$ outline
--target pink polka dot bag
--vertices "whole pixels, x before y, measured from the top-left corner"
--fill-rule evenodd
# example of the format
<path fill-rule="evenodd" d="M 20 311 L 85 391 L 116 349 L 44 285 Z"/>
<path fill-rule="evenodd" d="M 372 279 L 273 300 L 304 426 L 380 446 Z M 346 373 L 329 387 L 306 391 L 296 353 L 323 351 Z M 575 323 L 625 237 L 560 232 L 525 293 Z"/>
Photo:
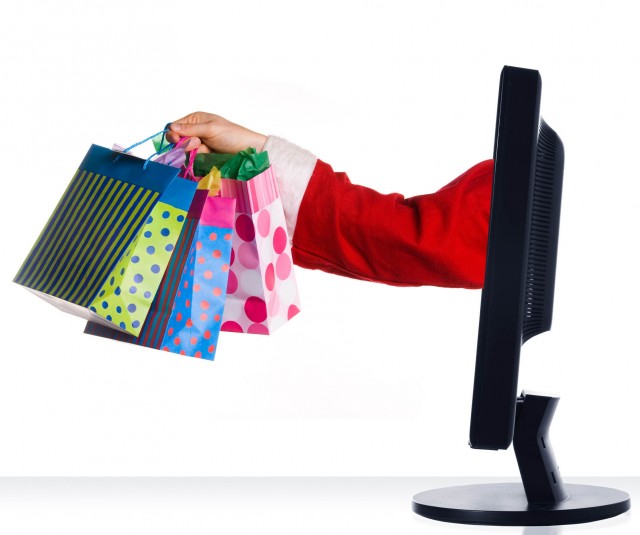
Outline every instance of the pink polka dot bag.
<path fill-rule="evenodd" d="M 293 266 L 290 246 L 282 203 L 280 199 L 274 171 L 272 165 L 249 181 L 222 178 L 221 197 L 236 199 L 236 211 L 226 301 L 223 317 L 222 330 L 226 331 L 256 334 L 269 334 L 300 312 L 299 296 Z"/>

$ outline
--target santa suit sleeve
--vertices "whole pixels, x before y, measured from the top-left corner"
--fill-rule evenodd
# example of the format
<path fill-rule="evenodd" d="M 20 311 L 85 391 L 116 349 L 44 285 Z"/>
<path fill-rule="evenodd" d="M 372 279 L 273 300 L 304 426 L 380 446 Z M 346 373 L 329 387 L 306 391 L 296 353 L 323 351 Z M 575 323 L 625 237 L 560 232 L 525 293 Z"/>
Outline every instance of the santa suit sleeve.
<path fill-rule="evenodd" d="M 493 168 L 493 160 L 484 161 L 474 166 L 435 193 L 406 198 L 397 193 L 383 194 L 366 187 L 352 184 L 345 173 L 333 171 L 330 165 L 318 159 L 311 153 L 275 136 L 270 136 L 265 145 L 276 174 L 292 246 L 293 262 L 299 266 L 354 278 L 400 286 L 434 285 L 443 287 L 482 288 L 484 278 Z"/>

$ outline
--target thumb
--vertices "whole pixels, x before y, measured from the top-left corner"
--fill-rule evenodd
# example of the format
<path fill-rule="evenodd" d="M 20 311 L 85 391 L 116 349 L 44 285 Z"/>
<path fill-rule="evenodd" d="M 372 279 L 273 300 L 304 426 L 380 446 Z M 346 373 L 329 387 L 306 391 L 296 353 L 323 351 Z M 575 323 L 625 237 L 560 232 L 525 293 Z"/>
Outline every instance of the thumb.
<path fill-rule="evenodd" d="M 185 123 L 181 123 L 177 122 L 170 125 L 170 130 L 178 134 L 182 137 L 196 137 L 205 138 L 211 136 L 210 129 L 210 125 L 203 123 L 199 124 Z"/>

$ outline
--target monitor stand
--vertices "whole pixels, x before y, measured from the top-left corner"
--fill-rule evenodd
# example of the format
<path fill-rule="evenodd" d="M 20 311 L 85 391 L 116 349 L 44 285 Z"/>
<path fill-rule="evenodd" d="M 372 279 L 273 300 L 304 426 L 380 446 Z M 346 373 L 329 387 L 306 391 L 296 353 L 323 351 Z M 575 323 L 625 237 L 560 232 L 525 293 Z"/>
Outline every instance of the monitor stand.
<path fill-rule="evenodd" d="M 413 511 L 430 519 L 455 523 L 512 526 L 540 526 L 585 523 L 613 517 L 625 512 L 631 508 L 629 494 L 616 489 L 585 485 L 563 484 L 548 437 L 548 432 L 559 398 L 523 393 L 517 400 L 513 445 L 523 483 L 505 483 L 470 485 L 436 489 L 416 494 L 413 499 Z"/>

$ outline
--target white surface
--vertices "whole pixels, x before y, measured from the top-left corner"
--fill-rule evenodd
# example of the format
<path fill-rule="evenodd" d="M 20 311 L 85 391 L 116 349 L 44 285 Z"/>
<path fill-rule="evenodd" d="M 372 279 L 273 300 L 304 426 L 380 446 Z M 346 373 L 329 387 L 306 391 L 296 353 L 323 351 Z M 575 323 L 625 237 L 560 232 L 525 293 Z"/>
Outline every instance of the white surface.
<path fill-rule="evenodd" d="M 526 528 L 518 527 L 469 526 L 436 522 L 417 515 L 411 511 L 412 496 L 422 491 L 443 486 L 499 481 L 456 478 L 182 478 L 50 478 L 24 478 L 20 479 L 0 479 L 0 531 L 17 535 L 48 533 L 70 535 L 90 533 L 96 535 L 116 533 L 120 535 L 147 533 L 157 535 L 183 533 L 191 535 L 222 533 L 226 535 L 271 534 L 285 535 L 336 534 L 442 534 L 567 535 L 589 533 L 613 535 L 638 534 L 640 524 L 633 508 L 640 497 L 640 481 L 636 478 L 579 478 L 569 482 L 618 488 L 631 494 L 632 510 L 615 518 L 581 525 Z"/>
<path fill-rule="evenodd" d="M 2 178 L 0 320 L 3 335 L 0 362 L 0 475 L 335 476 L 517 475 L 513 454 L 470 451 L 467 441 L 480 292 L 431 288 L 398 289 L 297 270 L 303 312 L 270 338 L 222 334 L 216 363 L 196 361 L 82 335 L 83 321 L 63 314 L 10 282 L 90 144 L 132 143 L 160 129 L 166 122 L 198 109 L 215 112 L 256 130 L 289 138 L 350 175 L 354 182 L 409 195 L 434 191 L 492 152 L 499 73 L 504 64 L 540 69 L 543 80 L 542 113 L 564 139 L 567 154 L 554 329 L 524 346 L 520 386 L 562 395 L 551 437 L 564 475 L 640 475 L 635 425 L 640 357 L 636 333 L 640 322 L 638 187 L 640 37 L 637 1 L 537 2 L 531 5 L 510 1 L 325 1 L 312 4 L 289 0 L 222 2 L 194 0 L 181 8 L 174 2 L 112 2 L 0 2 L 0 174 Z"/>

